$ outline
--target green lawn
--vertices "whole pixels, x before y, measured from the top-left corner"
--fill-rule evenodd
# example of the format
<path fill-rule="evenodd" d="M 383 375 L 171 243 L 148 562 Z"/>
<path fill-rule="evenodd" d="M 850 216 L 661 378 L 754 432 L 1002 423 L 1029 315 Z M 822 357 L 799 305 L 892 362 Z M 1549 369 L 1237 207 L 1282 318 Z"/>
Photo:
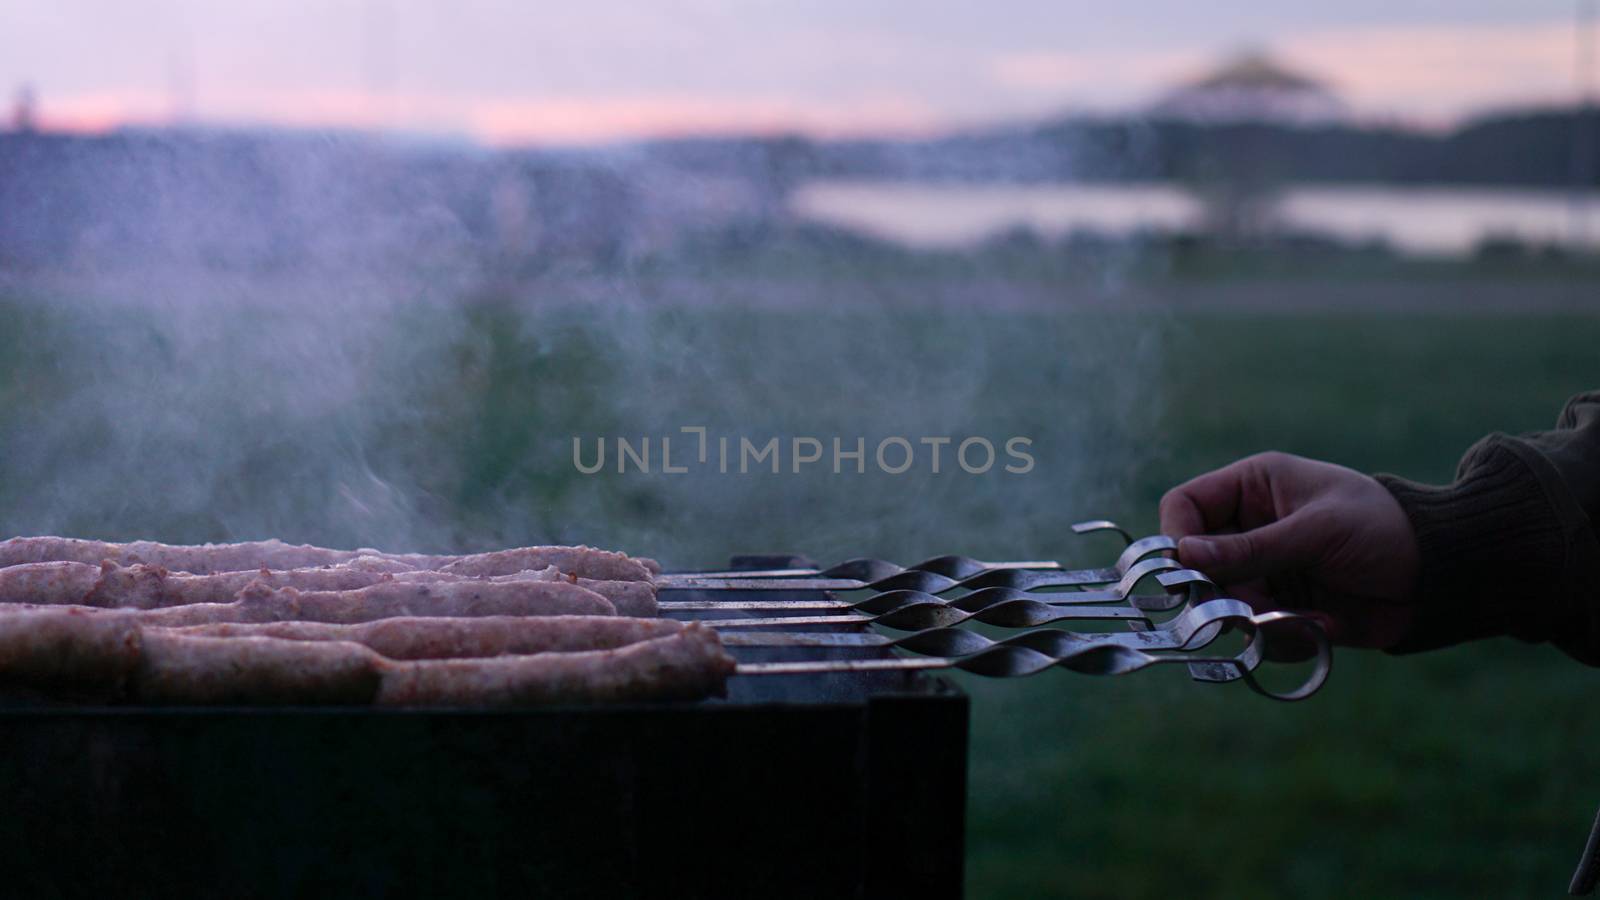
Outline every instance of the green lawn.
<path fill-rule="evenodd" d="M 392 307 L 370 317 L 331 307 L 255 313 L 186 308 L 158 317 L 109 305 L 11 303 L 0 307 L 0 532 L 193 540 L 277 535 L 288 539 L 426 550 L 566 539 L 619 545 L 684 568 L 720 564 L 729 552 L 796 551 L 827 559 L 858 554 L 905 558 L 948 552 L 1100 560 L 1112 552 L 1102 538 L 1071 538 L 1068 523 L 1108 515 L 1142 531 L 1155 527 L 1155 500 L 1174 481 L 1254 450 L 1278 448 L 1425 479 L 1447 479 L 1457 454 L 1484 431 L 1547 428 L 1567 393 L 1600 384 L 1600 317 L 1314 314 L 917 313 L 872 305 L 869 298 L 820 310 L 573 308 L 523 300 Z M 1173 671 L 1106 680 L 1051 673 L 1014 684 L 963 680 L 973 699 L 968 861 L 972 897 L 1555 895 L 1562 888 L 1599 798 L 1600 676 L 1545 648 L 1498 642 L 1409 659 L 1343 652 L 1327 690 L 1304 705 L 1271 704 L 1240 687 L 1195 686 Z M 687 424 L 734 436 L 947 436 L 1032 437 L 1038 465 L 1029 475 L 906 474 L 577 475 L 571 465 L 571 437 L 671 435 Z"/>
<path fill-rule="evenodd" d="M 1523 896 L 1560 894 L 1600 798 L 1600 770 L 1591 760 L 1600 739 L 1600 673 L 1570 662 L 1557 651 L 1506 640 L 1410 658 L 1342 652 L 1330 685 L 1312 701 L 1292 706 L 1273 704 L 1232 688 L 1209 689 L 1168 677 L 1090 683 L 1064 676 L 1017 684 L 966 682 L 973 697 L 969 886 L 972 896 L 1438 896 Z M 1196 350 L 1169 354 L 1162 432 L 1170 452 L 1143 468 L 1125 518 L 1152 527 L 1154 501 L 1171 481 L 1258 449 L 1276 448 L 1423 479 L 1446 480 L 1458 452 L 1486 431 L 1549 428 L 1565 394 L 1600 383 L 1600 322 L 1595 319 L 1301 316 L 1247 318 L 1217 315 L 1174 322 L 1174 340 Z"/>

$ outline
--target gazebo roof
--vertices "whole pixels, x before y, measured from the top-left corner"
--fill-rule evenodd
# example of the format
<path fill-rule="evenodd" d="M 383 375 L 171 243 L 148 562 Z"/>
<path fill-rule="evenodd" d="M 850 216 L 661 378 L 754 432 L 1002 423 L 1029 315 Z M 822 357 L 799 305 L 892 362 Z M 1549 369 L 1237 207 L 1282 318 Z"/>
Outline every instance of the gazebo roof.
<path fill-rule="evenodd" d="M 1247 51 L 1229 58 L 1215 69 L 1180 86 L 1155 105 L 1156 112 L 1181 118 L 1205 121 L 1315 121 L 1336 118 L 1343 112 L 1341 103 L 1322 82 L 1286 67 L 1262 51 Z"/>
<path fill-rule="evenodd" d="M 1214 71 L 1195 80 L 1186 86 L 1186 90 L 1202 90 L 1234 87 L 1288 91 L 1307 91 L 1325 93 L 1326 89 L 1321 83 L 1310 77 L 1289 69 L 1264 53 L 1251 51 L 1236 56 L 1226 61 Z"/>

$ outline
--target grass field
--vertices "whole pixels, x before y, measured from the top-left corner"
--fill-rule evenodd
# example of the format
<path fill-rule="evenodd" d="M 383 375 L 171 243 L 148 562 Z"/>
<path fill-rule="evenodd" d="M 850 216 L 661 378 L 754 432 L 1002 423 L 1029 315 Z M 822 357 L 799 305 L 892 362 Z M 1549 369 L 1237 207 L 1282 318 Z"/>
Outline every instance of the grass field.
<path fill-rule="evenodd" d="M 1430 480 L 1447 480 L 1457 454 L 1485 431 L 1548 428 L 1566 394 L 1600 383 L 1600 317 L 1299 312 L 1292 315 L 1140 312 L 920 313 L 836 304 L 827 311 L 581 310 L 490 298 L 468 307 L 404 306 L 358 321 L 337 311 L 149 312 L 67 302 L 11 302 L 0 309 L 0 532 L 192 540 L 255 536 L 424 550 L 565 539 L 620 545 L 682 567 L 718 565 L 728 552 L 797 551 L 822 559 L 862 553 L 897 558 L 952 552 L 1099 560 L 1110 547 L 1065 535 L 1073 520 L 1110 515 L 1141 531 L 1155 527 L 1155 502 L 1170 483 L 1243 454 L 1272 447 Z M 967 888 L 972 897 L 1528 896 L 1559 893 L 1600 797 L 1599 675 L 1548 649 L 1501 641 L 1411 659 L 1343 652 L 1328 689 L 1304 705 L 1275 705 L 1236 687 L 1194 686 L 1172 671 L 1104 681 L 1053 673 L 1013 684 L 963 679 L 973 699 Z M 1026 476 L 933 474 L 577 475 L 570 464 L 571 437 L 671 435 L 683 424 L 752 437 L 1031 436 L 1039 466 Z"/>
<path fill-rule="evenodd" d="M 1281 707 L 1229 689 L 1209 690 L 1166 678 L 1090 684 L 1066 678 L 1024 684 L 968 683 L 974 711 L 969 889 L 973 896 L 1553 896 L 1561 892 L 1600 796 L 1600 770 L 1591 764 L 1600 729 L 1592 710 L 1600 675 L 1551 650 L 1505 640 L 1404 659 L 1357 651 L 1340 654 L 1330 687 L 1306 704 Z M 1330 315 L 1305 318 L 1199 316 L 1174 323 L 1174 330 L 1204 350 L 1165 371 L 1168 400 L 1161 427 L 1171 453 L 1144 469 L 1127 517 L 1148 528 L 1159 492 L 1173 480 L 1258 449 L 1276 448 L 1430 480 L 1448 480 L 1457 452 L 1486 431 L 1548 428 L 1565 394 L 1600 381 L 1600 319 L 1505 317 L 1483 319 Z"/>

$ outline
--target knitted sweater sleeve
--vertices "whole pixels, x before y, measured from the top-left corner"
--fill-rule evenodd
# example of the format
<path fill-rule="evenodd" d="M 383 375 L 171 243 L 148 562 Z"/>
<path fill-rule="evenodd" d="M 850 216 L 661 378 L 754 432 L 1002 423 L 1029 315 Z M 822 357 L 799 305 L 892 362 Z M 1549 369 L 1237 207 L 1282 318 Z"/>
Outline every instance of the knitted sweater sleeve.
<path fill-rule="evenodd" d="M 1417 620 L 1393 652 L 1414 652 L 1495 635 L 1512 635 L 1528 641 L 1550 641 L 1583 662 L 1600 666 L 1600 544 L 1595 531 L 1600 519 L 1600 395 L 1599 391 L 1579 395 L 1568 402 L 1554 430 L 1516 436 L 1492 434 L 1474 445 L 1460 461 L 1454 483 L 1442 486 L 1423 485 L 1387 474 L 1376 477 L 1400 502 L 1415 529 L 1421 557 Z"/>

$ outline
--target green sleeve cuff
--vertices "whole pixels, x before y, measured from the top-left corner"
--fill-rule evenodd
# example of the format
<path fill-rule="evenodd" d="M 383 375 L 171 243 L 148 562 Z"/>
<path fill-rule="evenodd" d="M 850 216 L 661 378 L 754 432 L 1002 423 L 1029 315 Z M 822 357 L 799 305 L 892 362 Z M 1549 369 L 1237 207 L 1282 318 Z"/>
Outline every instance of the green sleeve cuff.
<path fill-rule="evenodd" d="M 1503 435 L 1491 435 L 1470 449 L 1460 464 L 1456 482 L 1443 486 L 1424 485 L 1391 475 L 1376 476 L 1403 507 L 1414 529 L 1421 557 L 1416 616 L 1411 630 L 1390 652 L 1409 653 L 1497 635 L 1513 635 L 1529 641 L 1554 640 L 1581 657 L 1569 644 L 1588 635 L 1586 598 L 1573 583 L 1570 512 L 1561 502 L 1561 476 L 1530 445 Z M 1587 517 L 1577 508 L 1581 528 L 1588 529 Z"/>

